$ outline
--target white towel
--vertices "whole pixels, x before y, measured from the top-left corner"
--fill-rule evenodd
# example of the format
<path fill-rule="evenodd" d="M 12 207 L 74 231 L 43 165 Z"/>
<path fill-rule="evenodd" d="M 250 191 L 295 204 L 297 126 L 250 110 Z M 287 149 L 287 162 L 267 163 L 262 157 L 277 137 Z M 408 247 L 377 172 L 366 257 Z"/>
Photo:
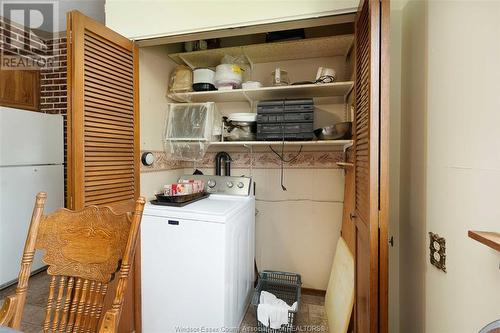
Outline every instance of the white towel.
<path fill-rule="evenodd" d="M 274 329 L 280 329 L 282 325 L 287 324 L 288 322 L 288 308 L 273 305 L 269 304 L 259 304 L 257 310 L 257 317 L 260 322 L 267 327 Z"/>
<path fill-rule="evenodd" d="M 262 291 L 260 297 L 260 301 L 257 310 L 257 319 L 264 325 L 273 329 L 280 329 L 282 325 L 288 324 L 288 310 L 297 311 L 297 301 L 291 307 L 284 301 L 278 298 L 274 295 L 266 291 Z"/>
<path fill-rule="evenodd" d="M 273 294 L 266 291 L 262 291 L 260 295 L 260 303 L 275 305 L 289 308 L 290 310 L 295 311 L 297 310 L 297 302 L 294 302 L 292 306 L 288 306 L 288 304 L 284 301 L 278 298 Z"/>

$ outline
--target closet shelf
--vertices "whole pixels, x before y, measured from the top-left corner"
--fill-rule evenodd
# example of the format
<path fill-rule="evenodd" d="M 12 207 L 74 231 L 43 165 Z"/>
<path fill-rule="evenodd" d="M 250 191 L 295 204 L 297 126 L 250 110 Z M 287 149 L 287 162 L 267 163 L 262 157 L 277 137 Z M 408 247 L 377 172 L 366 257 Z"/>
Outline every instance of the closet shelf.
<path fill-rule="evenodd" d="M 325 97 L 345 96 L 353 88 L 354 81 L 347 81 L 345 82 L 339 82 L 319 84 L 290 85 L 288 86 L 265 87 L 254 89 L 245 89 L 225 90 L 207 91 L 170 94 L 172 98 L 178 101 L 207 102 L 247 102 L 275 99 L 292 98 L 302 98 Z"/>
<path fill-rule="evenodd" d="M 500 252 L 500 233 L 498 232 L 479 231 L 475 231 L 469 230 L 468 232 L 468 236 L 473 239 L 495 250 Z"/>
<path fill-rule="evenodd" d="M 267 43 L 205 50 L 170 54 L 169 57 L 178 64 L 185 64 L 192 68 L 207 67 L 214 67 L 220 64 L 221 60 L 224 55 L 243 56 L 250 66 L 257 63 L 264 63 L 303 59 L 338 56 L 346 56 L 353 43 L 354 35 L 343 35 L 303 39 L 299 40 Z"/>
<path fill-rule="evenodd" d="M 347 147 L 351 146 L 353 144 L 353 140 L 315 140 L 311 141 L 285 141 L 285 147 L 296 146 L 328 146 L 337 150 L 342 150 Z M 277 146 L 282 144 L 282 141 L 227 141 L 223 142 L 211 142 L 210 147 L 214 146 L 217 147 L 240 146 L 258 147 Z"/>

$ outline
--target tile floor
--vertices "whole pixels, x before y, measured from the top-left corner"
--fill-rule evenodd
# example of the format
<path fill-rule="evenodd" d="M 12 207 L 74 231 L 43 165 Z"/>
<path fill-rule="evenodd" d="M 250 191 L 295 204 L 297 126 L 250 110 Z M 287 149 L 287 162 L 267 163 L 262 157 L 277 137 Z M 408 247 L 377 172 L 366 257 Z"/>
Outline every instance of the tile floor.
<path fill-rule="evenodd" d="M 41 329 L 45 315 L 45 308 L 47 301 L 49 281 L 49 277 L 44 271 L 31 277 L 28 286 L 28 292 L 21 325 L 21 330 L 26 333 L 37 333 L 42 331 Z M 16 284 L 0 291 L 0 304 L 2 304 L 5 297 L 15 293 Z"/>
<path fill-rule="evenodd" d="M 302 295 L 302 299 L 298 315 L 296 319 L 297 328 L 297 332 L 328 332 L 328 328 L 325 310 L 324 309 L 324 297 L 312 295 Z M 241 333 L 246 332 L 256 332 L 256 323 L 255 310 L 250 306 L 243 321 L 240 331 Z"/>
<path fill-rule="evenodd" d="M 28 288 L 28 294 L 21 327 L 22 331 L 26 333 L 36 333 L 41 332 L 41 328 L 44 318 L 48 292 L 49 278 L 45 272 L 41 272 L 30 278 Z M 302 295 L 302 301 L 297 319 L 297 332 L 328 332 L 327 322 L 324 307 L 324 297 L 311 295 Z M 254 309 L 250 306 L 247 312 L 239 332 L 256 332 L 256 321 Z M 0 291 L 0 305 L 5 297 L 14 294 L 15 290 L 15 285 Z"/>

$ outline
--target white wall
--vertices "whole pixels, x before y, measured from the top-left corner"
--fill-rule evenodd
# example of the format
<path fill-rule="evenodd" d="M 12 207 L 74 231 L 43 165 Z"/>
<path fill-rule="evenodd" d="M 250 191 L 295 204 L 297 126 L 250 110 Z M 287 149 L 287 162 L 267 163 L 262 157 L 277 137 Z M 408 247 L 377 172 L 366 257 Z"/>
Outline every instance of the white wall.
<path fill-rule="evenodd" d="M 426 193 L 427 115 L 427 48 L 426 1 L 410 1 L 404 8 L 402 12 L 402 48 L 401 55 L 402 59 L 401 82 L 401 128 L 400 193 L 400 242 L 400 332 L 419 333 L 424 332 L 425 322 L 425 273 L 427 260 L 426 253 Z"/>
<path fill-rule="evenodd" d="M 256 183 L 256 256 L 257 266 L 260 271 L 266 269 L 296 272 L 302 275 L 303 287 L 321 290 L 326 290 L 337 242 L 340 235 L 342 219 L 344 184 L 344 177 L 342 169 L 321 169 L 315 168 L 285 169 L 285 184 L 287 191 L 282 191 L 280 185 L 280 170 L 276 168 L 259 168 L 253 170 L 253 178 Z M 231 168 L 232 175 L 250 175 L 250 169 Z M 213 168 L 200 168 L 205 174 L 213 174 Z M 185 169 L 186 174 L 192 173 L 193 169 Z"/>
<path fill-rule="evenodd" d="M 55 0 L 46 2 L 54 2 L 56 6 L 53 10 L 57 11 L 54 18 L 54 25 L 48 33 L 56 33 L 66 31 L 66 15 L 68 11 L 77 10 L 97 21 L 104 24 L 105 20 L 105 15 L 104 8 L 105 0 Z M 23 16 L 14 16 L 10 18 L 15 22 L 23 26 L 25 24 Z M 34 2 L 38 1 L 26 1 L 26 3 Z"/>
<path fill-rule="evenodd" d="M 106 0 L 106 25 L 127 37 L 137 39 L 202 31 L 292 20 L 352 12 L 356 10 L 359 0 L 338 0 L 334 1 L 324 0 L 270 0 L 266 1 L 262 0 L 253 1 L 243 0 L 217 0 L 213 1 L 193 0 L 186 1 L 176 0 L 157 1 L 153 0 Z"/>
<path fill-rule="evenodd" d="M 446 239 L 447 267 L 446 274 L 427 264 L 426 277 L 426 332 L 476 332 L 487 323 L 500 318 L 500 253 L 471 240 L 467 235 L 468 230 L 481 230 L 500 231 L 500 132 L 498 128 L 500 121 L 500 1 L 448 2 L 431 1 L 428 6 L 428 108 L 427 195 L 427 230 L 438 234 Z"/>
<path fill-rule="evenodd" d="M 340 236 L 343 209 L 344 177 L 342 169 L 315 169 L 286 170 L 286 193 L 281 190 L 279 179 L 280 175 L 279 169 L 265 170 L 257 170 L 254 175 L 259 184 L 256 200 L 256 206 L 258 213 L 256 220 L 256 257 L 259 269 L 267 269 L 297 272 L 302 275 L 303 287 L 322 290 L 326 290 L 328 283 L 337 242 Z"/>
<path fill-rule="evenodd" d="M 500 206 L 497 202 L 500 195 L 500 133 L 497 128 L 500 121 L 500 99 L 498 78 L 500 74 L 500 3 L 475 1 L 410 1 L 403 10 L 402 87 L 401 223 L 400 227 L 401 237 L 400 269 L 401 275 L 401 332 L 476 332 L 487 323 L 500 318 L 500 253 L 493 250 L 467 237 L 467 230 L 500 230 Z M 437 233 L 446 239 L 446 258 L 447 274 L 430 265 L 428 257 L 428 231 Z"/>
<path fill-rule="evenodd" d="M 141 150 L 152 151 L 163 151 L 163 137 L 167 105 L 167 101 L 166 94 L 170 72 L 173 68 L 173 64 L 168 60 L 167 49 L 163 46 L 154 46 L 156 47 L 139 48 L 139 81 L 140 115 L 140 140 Z M 154 194 L 160 192 L 164 184 L 176 182 L 178 177 L 184 173 L 182 169 L 171 170 L 156 172 L 145 172 L 141 173 L 141 194 L 147 198 L 154 198 Z"/>
<path fill-rule="evenodd" d="M 60 14 L 58 19 L 59 25 L 59 31 L 66 31 L 66 13 L 73 10 L 77 10 L 90 17 L 95 20 L 104 24 L 105 22 L 105 14 L 104 10 L 105 0 L 58 0 L 59 12 Z"/>

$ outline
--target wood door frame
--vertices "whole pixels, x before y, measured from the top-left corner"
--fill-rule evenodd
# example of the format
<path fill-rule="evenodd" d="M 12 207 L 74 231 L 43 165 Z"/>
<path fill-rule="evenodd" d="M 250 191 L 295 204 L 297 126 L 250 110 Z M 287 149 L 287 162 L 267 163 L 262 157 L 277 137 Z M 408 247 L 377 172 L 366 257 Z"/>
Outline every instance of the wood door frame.
<path fill-rule="evenodd" d="M 136 187 L 135 196 L 136 201 L 141 192 L 140 187 L 140 179 L 141 175 L 140 168 L 140 152 L 141 148 L 140 133 L 140 111 L 139 106 L 140 102 L 139 87 L 139 51 L 138 47 L 134 42 L 134 48 L 133 52 L 135 61 L 134 62 L 134 99 L 136 102 L 134 105 L 134 124 L 136 124 L 134 130 L 134 140 L 136 143 L 134 146 L 134 157 L 136 161 L 135 174 L 135 185 Z M 142 333 L 142 304 L 141 281 L 141 238 L 139 233 L 136 245 L 136 251 L 133 263 L 134 269 L 133 279 L 134 295 L 134 323 L 135 333 Z"/>
<path fill-rule="evenodd" d="M 375 125 L 370 128 L 370 161 L 377 161 L 377 163 L 370 163 L 370 174 L 375 176 L 370 177 L 370 203 L 375 196 L 377 203 L 370 205 L 369 221 L 371 230 L 377 230 L 378 232 L 370 232 L 370 275 L 376 276 L 376 279 L 371 280 L 372 286 L 370 286 L 370 332 L 378 332 L 380 328 L 380 323 L 379 319 L 380 313 L 380 272 L 379 268 L 380 256 L 380 228 L 381 224 L 380 217 L 380 143 L 380 58 L 380 0 L 365 0 L 370 2 L 370 26 L 376 29 L 370 29 L 370 38 L 371 42 L 370 51 L 371 63 L 376 65 L 371 66 L 370 73 L 370 110 L 376 112 L 370 112 L 370 123 Z M 377 133 L 371 133 L 374 129 Z M 373 270 L 376 266 L 376 271 Z"/>
<path fill-rule="evenodd" d="M 379 219 L 379 332 L 388 332 L 389 308 L 389 232 L 389 214 L 390 180 L 389 176 L 390 142 L 390 38 L 390 0 L 382 0 L 380 11 L 380 157 L 379 161 L 380 165 L 380 172 L 379 185 L 380 197 L 379 208 L 380 212 Z"/>
<path fill-rule="evenodd" d="M 72 123 L 73 95 L 74 97 L 73 88 L 73 78 L 72 71 L 75 66 L 73 65 L 74 57 L 72 49 L 72 42 L 73 36 L 72 27 L 73 27 L 71 15 L 69 11 L 66 15 L 67 19 L 67 34 L 66 38 L 67 62 L 67 101 L 66 124 L 66 141 L 67 145 L 66 154 L 66 208 L 74 210 L 73 194 L 74 192 L 73 167 L 73 146 Z"/>

